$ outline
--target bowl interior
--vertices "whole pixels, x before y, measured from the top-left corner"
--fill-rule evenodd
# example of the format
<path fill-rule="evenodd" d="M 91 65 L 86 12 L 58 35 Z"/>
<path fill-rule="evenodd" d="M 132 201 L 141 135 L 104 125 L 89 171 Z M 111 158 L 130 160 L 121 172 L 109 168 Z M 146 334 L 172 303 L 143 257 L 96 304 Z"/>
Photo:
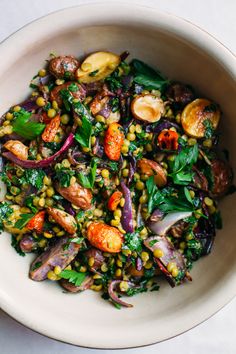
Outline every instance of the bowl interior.
<path fill-rule="evenodd" d="M 117 310 L 101 299 L 99 295 L 89 291 L 76 295 L 64 294 L 58 286 L 49 282 L 38 283 L 30 281 L 27 276 L 31 256 L 20 258 L 10 246 L 10 236 L 5 234 L 0 237 L 0 267 L 1 271 L 0 304 L 4 310 L 21 322 L 42 333 L 64 341 L 83 346 L 106 348 L 121 348 L 148 344 L 172 337 L 192 327 L 207 318 L 230 300 L 236 292 L 236 239 L 234 235 L 236 212 L 234 205 L 236 198 L 235 194 L 228 197 L 220 203 L 224 224 L 223 231 L 218 231 L 212 254 L 196 263 L 192 272 L 193 282 L 171 289 L 168 284 L 162 282 L 160 291 L 139 295 L 129 300 L 135 305 L 132 309 Z M 222 47 L 222 62 L 217 58 L 212 57 L 205 47 L 219 46 L 216 42 L 196 29 L 180 20 L 146 9 L 136 8 L 131 17 L 131 7 L 128 12 L 117 7 L 116 15 L 111 15 L 111 7 L 94 6 L 70 9 L 54 14 L 47 18 L 42 19 L 19 32 L 2 45 L 0 52 L 6 58 L 0 68 L 0 80 L 1 114 L 9 107 L 25 98 L 29 92 L 28 85 L 30 80 L 44 63 L 50 52 L 80 56 L 95 50 L 107 50 L 119 53 L 127 49 L 132 57 L 139 58 L 159 69 L 170 78 L 182 81 L 191 85 L 203 96 L 211 98 L 220 104 L 223 112 L 221 127 L 223 143 L 230 152 L 231 164 L 236 168 L 236 127 L 234 120 L 235 81 L 229 66 L 225 65 L 224 52 Z M 200 33 L 202 37 L 202 45 L 197 44 L 195 37 Z M 186 35 L 178 33 L 178 26 L 183 29 Z"/>

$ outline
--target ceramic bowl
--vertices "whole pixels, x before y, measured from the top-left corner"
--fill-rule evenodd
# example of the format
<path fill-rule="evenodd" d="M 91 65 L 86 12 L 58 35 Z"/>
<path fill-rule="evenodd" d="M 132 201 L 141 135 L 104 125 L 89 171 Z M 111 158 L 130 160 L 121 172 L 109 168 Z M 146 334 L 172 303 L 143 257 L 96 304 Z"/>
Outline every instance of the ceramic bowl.
<path fill-rule="evenodd" d="M 9 107 L 25 98 L 28 93 L 28 83 L 32 77 L 44 63 L 50 52 L 80 56 L 95 50 L 109 50 L 118 53 L 128 49 L 132 57 L 137 57 L 159 69 L 171 78 L 188 83 L 204 96 L 211 98 L 219 103 L 224 113 L 221 122 L 222 142 L 230 152 L 232 166 L 236 168 L 235 79 L 235 58 L 225 47 L 205 32 L 188 22 L 168 14 L 159 13 L 155 8 L 114 4 L 88 5 L 65 9 L 42 18 L 24 27 L 2 43 L 0 47 L 0 82 L 1 114 Z M 10 237 L 7 233 L 0 236 L 0 304 L 2 309 L 22 324 L 44 335 L 72 344 L 89 347 L 106 348 L 123 348 L 143 346 L 170 338 L 190 329 L 208 318 L 232 299 L 236 293 L 236 239 L 235 235 L 236 223 L 236 193 L 226 198 L 221 204 L 224 223 L 223 231 L 218 232 L 212 253 L 196 263 L 192 272 L 193 282 L 185 284 L 173 289 L 163 282 L 160 291 L 142 294 L 130 299 L 135 308 L 118 310 L 100 298 L 99 294 L 89 291 L 76 295 L 64 294 L 58 286 L 51 282 L 36 283 L 28 279 L 28 271 L 32 256 L 19 257 L 10 245 Z"/>

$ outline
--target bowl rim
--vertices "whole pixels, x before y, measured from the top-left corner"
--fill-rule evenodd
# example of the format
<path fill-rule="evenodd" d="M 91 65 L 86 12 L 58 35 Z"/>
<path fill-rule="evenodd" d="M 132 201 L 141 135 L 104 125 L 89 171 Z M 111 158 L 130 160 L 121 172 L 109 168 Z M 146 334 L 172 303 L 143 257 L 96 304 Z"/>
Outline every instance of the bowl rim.
<path fill-rule="evenodd" d="M 37 28 L 43 25 L 43 32 L 41 38 L 47 31 L 56 32 L 51 28 L 55 26 L 56 19 L 64 23 L 66 22 L 66 17 L 58 19 L 62 13 L 71 14 L 82 8 L 91 13 L 91 10 L 104 9 L 102 21 L 99 24 L 107 25 L 111 23 L 122 25 L 128 21 L 135 22 L 140 25 L 140 18 L 138 18 L 138 12 L 142 11 L 143 23 L 147 24 L 148 22 L 144 13 L 153 20 L 152 24 L 157 27 L 157 17 L 161 22 L 161 26 L 165 27 L 166 32 L 170 31 L 172 35 L 174 34 L 178 37 L 191 43 L 218 62 L 229 75 L 236 79 L 236 69 L 235 67 L 236 57 L 233 52 L 229 49 L 211 34 L 197 25 L 186 19 L 168 12 L 160 11 L 157 7 L 138 4 L 139 3 L 128 4 L 125 2 L 116 2 L 110 3 L 107 1 L 83 4 L 63 8 L 49 13 L 26 24 L 11 34 L 0 43 L 0 55 L 2 56 L 6 53 L 11 54 L 13 58 L 17 50 L 14 46 L 23 36 L 28 46 L 32 42 L 33 34 L 37 32 Z M 170 336 L 167 335 L 161 339 L 153 338 L 144 344 L 140 345 L 109 346 L 92 344 L 89 341 L 81 343 L 80 339 L 76 344 L 66 340 L 66 338 L 61 339 L 60 334 L 57 334 L 55 330 L 50 332 L 48 329 L 40 329 L 35 325 L 24 317 L 24 311 L 16 311 L 17 304 L 14 309 L 11 303 L 7 301 L 7 297 L 0 289 L 0 307 L 3 312 L 7 314 L 17 322 L 29 329 L 46 337 L 68 344 L 85 348 L 104 349 L 123 349 L 143 347 L 155 344 L 175 337 L 186 332 L 207 320 L 219 311 L 231 301 L 236 296 L 235 287 L 228 284 L 228 287 L 224 299 L 199 320 L 191 326 L 187 328 L 175 331 L 176 333 Z M 88 18 L 87 25 L 91 25 L 95 23 L 90 23 Z M 154 13 L 156 17 L 156 22 L 153 17 Z M 136 12 L 128 11 L 135 9 Z M 70 28 L 69 24 L 65 29 Z M 81 27 L 85 27 L 82 23 Z M 78 21 L 82 19 L 78 18 Z"/>

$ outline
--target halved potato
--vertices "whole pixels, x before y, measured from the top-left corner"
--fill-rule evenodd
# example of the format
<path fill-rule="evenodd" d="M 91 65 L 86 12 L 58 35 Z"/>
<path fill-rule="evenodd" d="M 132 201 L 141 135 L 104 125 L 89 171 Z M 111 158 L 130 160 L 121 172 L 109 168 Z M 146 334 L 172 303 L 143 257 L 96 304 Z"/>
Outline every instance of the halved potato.
<path fill-rule="evenodd" d="M 183 111 L 181 117 L 181 123 L 184 130 L 187 135 L 197 138 L 204 138 L 207 127 L 207 120 L 211 123 L 212 128 L 215 130 L 218 125 L 220 117 L 220 111 L 217 105 L 207 99 L 202 98 L 198 98 L 193 101 L 186 106 Z"/>
<path fill-rule="evenodd" d="M 167 182 L 167 175 L 166 171 L 161 165 L 156 162 L 155 161 L 144 158 L 143 158 L 138 161 L 137 166 L 141 171 L 142 174 L 144 174 L 149 177 L 151 176 L 155 176 L 154 177 L 155 182 L 158 187 L 163 187 Z"/>
<path fill-rule="evenodd" d="M 151 94 L 148 94 L 144 95 L 140 95 L 135 98 L 131 103 L 131 110 L 133 115 L 136 119 L 150 123 L 154 123 L 158 121 L 161 117 L 164 112 L 164 105 L 163 101 L 159 98 Z"/>
<path fill-rule="evenodd" d="M 76 76 L 78 80 L 82 83 L 89 83 L 97 81 L 103 79 L 108 76 L 116 69 L 120 62 L 120 57 L 114 53 L 108 52 L 95 52 L 87 57 L 83 62 L 80 67 L 76 72 Z"/>

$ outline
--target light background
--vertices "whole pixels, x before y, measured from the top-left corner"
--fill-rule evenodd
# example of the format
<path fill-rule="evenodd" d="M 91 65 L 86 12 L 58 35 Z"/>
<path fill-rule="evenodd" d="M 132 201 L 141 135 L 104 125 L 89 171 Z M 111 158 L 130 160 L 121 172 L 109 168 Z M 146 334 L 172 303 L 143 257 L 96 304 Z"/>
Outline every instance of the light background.
<path fill-rule="evenodd" d="M 111 351 L 89 350 L 75 347 L 46 338 L 27 329 L 10 318 L 0 310 L 0 354 L 101 354 L 105 353 L 130 354 L 150 354 L 154 353 L 163 354 L 207 354 L 211 353 L 218 354 L 236 354 L 236 299 L 210 319 L 196 328 L 180 336 L 168 341 L 149 347 L 138 349 Z M 150 6 L 155 6 L 161 10 L 175 14 L 191 21 L 209 32 L 235 53 L 236 51 L 236 20 L 236 0 L 173 0 L 129 0 L 128 2 L 133 4 L 138 3 Z M 100 1 L 80 0 L 0 0 L 0 41 L 4 40 L 10 34 L 29 22 L 46 14 L 65 7 L 77 5 L 83 3 L 99 2 Z M 1 62 L 5 58 L 0 58 Z"/>

